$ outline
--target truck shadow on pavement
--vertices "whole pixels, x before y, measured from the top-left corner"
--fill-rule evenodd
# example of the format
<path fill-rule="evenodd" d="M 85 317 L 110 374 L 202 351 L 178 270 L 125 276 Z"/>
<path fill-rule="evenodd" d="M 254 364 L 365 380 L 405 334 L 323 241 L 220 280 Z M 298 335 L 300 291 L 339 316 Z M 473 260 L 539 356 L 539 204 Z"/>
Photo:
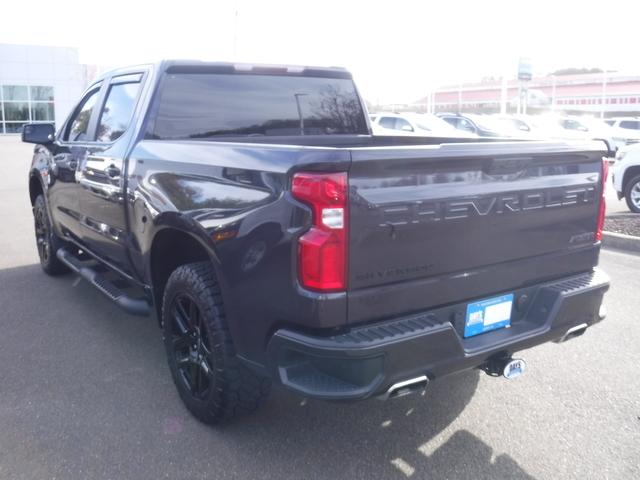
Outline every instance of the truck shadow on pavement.
<path fill-rule="evenodd" d="M 238 448 L 249 454 L 272 459 L 276 458 L 291 470 L 303 473 L 306 465 L 319 478 L 385 478 L 532 479 L 511 457 L 503 454 L 493 458 L 493 448 L 465 429 L 448 431 L 447 427 L 459 416 L 473 396 L 478 383 L 479 371 L 471 371 L 432 383 L 425 396 L 411 396 L 384 402 L 375 399 L 356 404 L 335 404 L 301 399 L 281 389 L 276 389 L 265 409 L 243 421 L 223 427 L 221 433 L 228 442 L 234 442 Z"/>
<path fill-rule="evenodd" d="M 169 376 L 159 329 L 152 319 L 127 316 L 90 286 L 71 275 L 51 279 L 42 273 L 38 264 L 0 270 L 0 361 L 3 366 L 0 372 L 0 465 L 11 478 L 26 477 L 99 478 L 351 478 L 372 478 L 533 479 L 508 455 L 495 456 L 492 447 L 465 429 L 450 427 L 474 396 L 480 373 L 472 371 L 431 383 L 424 397 L 410 396 L 386 402 L 371 400 L 353 405 L 306 400 L 275 387 L 263 410 L 219 427 L 206 426 L 193 419 L 181 403 Z"/>

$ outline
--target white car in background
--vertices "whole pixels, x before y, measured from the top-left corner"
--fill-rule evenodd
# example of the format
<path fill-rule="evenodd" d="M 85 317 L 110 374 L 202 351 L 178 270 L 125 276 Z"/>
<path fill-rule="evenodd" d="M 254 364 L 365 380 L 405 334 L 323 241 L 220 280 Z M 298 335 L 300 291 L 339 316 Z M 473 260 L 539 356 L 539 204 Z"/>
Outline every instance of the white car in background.
<path fill-rule="evenodd" d="M 612 183 L 619 199 L 625 198 L 627 204 L 631 212 L 640 213 L 640 143 L 624 146 L 619 148 L 616 154 L 616 160 L 611 169 Z"/>
<path fill-rule="evenodd" d="M 613 144 L 613 148 L 616 150 L 630 144 L 640 143 L 640 117 L 614 117 L 603 120 L 612 128 Z"/>
<path fill-rule="evenodd" d="M 561 116 L 550 114 L 543 114 L 541 115 L 517 117 L 522 122 L 529 126 L 529 130 L 528 134 L 529 138 L 544 139 L 554 139 L 597 140 L 603 141 L 610 154 L 614 153 L 613 142 L 613 130 L 609 125 L 601 120 L 590 117 L 566 116 Z"/>
<path fill-rule="evenodd" d="M 426 136 L 443 137 L 475 138 L 477 135 L 459 130 L 435 115 L 424 113 L 384 113 L 370 114 L 370 118 L 372 129 L 374 135 Z"/>
<path fill-rule="evenodd" d="M 510 115 L 496 114 L 491 116 L 498 122 L 504 125 L 504 128 L 514 131 L 525 138 L 535 136 L 536 132 L 536 129 L 530 117 L 525 115 Z"/>
<path fill-rule="evenodd" d="M 603 140 L 606 144 L 609 151 L 613 153 L 615 151 L 613 139 L 613 129 L 606 123 L 602 120 L 590 117 L 563 117 L 561 121 L 561 126 L 566 130 L 576 130 L 584 134 L 584 138 L 596 140 Z"/>
<path fill-rule="evenodd" d="M 509 123 L 497 121 L 494 115 L 466 113 L 457 113 L 439 112 L 437 116 L 459 130 L 477 135 L 480 137 L 499 138 L 514 138 L 521 137 L 523 133 L 516 129 Z"/>

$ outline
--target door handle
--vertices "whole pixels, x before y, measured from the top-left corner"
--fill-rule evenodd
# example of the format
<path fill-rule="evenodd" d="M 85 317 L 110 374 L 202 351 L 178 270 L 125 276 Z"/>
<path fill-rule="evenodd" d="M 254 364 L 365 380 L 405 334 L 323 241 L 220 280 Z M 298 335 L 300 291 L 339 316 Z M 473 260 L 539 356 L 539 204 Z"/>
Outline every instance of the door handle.
<path fill-rule="evenodd" d="M 113 164 L 108 167 L 107 167 L 106 171 L 107 175 L 111 178 L 115 178 L 120 176 L 121 172 L 122 171 Z"/>

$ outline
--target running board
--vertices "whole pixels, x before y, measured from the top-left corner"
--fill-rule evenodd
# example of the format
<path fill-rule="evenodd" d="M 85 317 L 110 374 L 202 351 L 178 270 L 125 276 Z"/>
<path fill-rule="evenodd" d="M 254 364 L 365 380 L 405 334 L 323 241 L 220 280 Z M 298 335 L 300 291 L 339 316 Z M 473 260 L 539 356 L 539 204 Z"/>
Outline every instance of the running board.
<path fill-rule="evenodd" d="M 146 300 L 134 298 L 128 295 L 100 272 L 95 270 L 93 267 L 85 265 L 74 255 L 64 248 L 60 248 L 56 253 L 58 259 L 100 291 L 121 308 L 129 314 L 140 316 L 146 316 L 150 315 L 151 309 L 149 304 Z"/>

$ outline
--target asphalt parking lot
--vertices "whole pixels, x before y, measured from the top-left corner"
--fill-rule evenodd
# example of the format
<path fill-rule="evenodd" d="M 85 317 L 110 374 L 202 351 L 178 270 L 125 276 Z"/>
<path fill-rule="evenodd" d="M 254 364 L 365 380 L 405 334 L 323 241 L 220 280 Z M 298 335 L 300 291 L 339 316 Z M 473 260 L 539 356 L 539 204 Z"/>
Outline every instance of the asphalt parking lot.
<path fill-rule="evenodd" d="M 520 354 L 529 363 L 526 375 L 516 380 L 492 379 L 475 371 L 433 383 L 424 397 L 408 397 L 385 403 L 377 400 L 351 405 L 306 401 L 277 388 L 261 412 L 219 429 L 197 423 L 183 407 L 171 381 L 158 328 L 151 319 L 127 316 L 84 282 L 71 275 L 57 278 L 45 277 L 37 263 L 26 180 L 31 149 L 12 138 L 0 138 L 0 408 L 0 479 L 72 479 L 323 478 L 536 479 L 640 479 L 640 316 L 640 257 L 603 250 L 600 264 L 612 277 L 612 287 L 606 298 L 610 316 L 580 338 L 561 345 L 549 344 Z"/>

